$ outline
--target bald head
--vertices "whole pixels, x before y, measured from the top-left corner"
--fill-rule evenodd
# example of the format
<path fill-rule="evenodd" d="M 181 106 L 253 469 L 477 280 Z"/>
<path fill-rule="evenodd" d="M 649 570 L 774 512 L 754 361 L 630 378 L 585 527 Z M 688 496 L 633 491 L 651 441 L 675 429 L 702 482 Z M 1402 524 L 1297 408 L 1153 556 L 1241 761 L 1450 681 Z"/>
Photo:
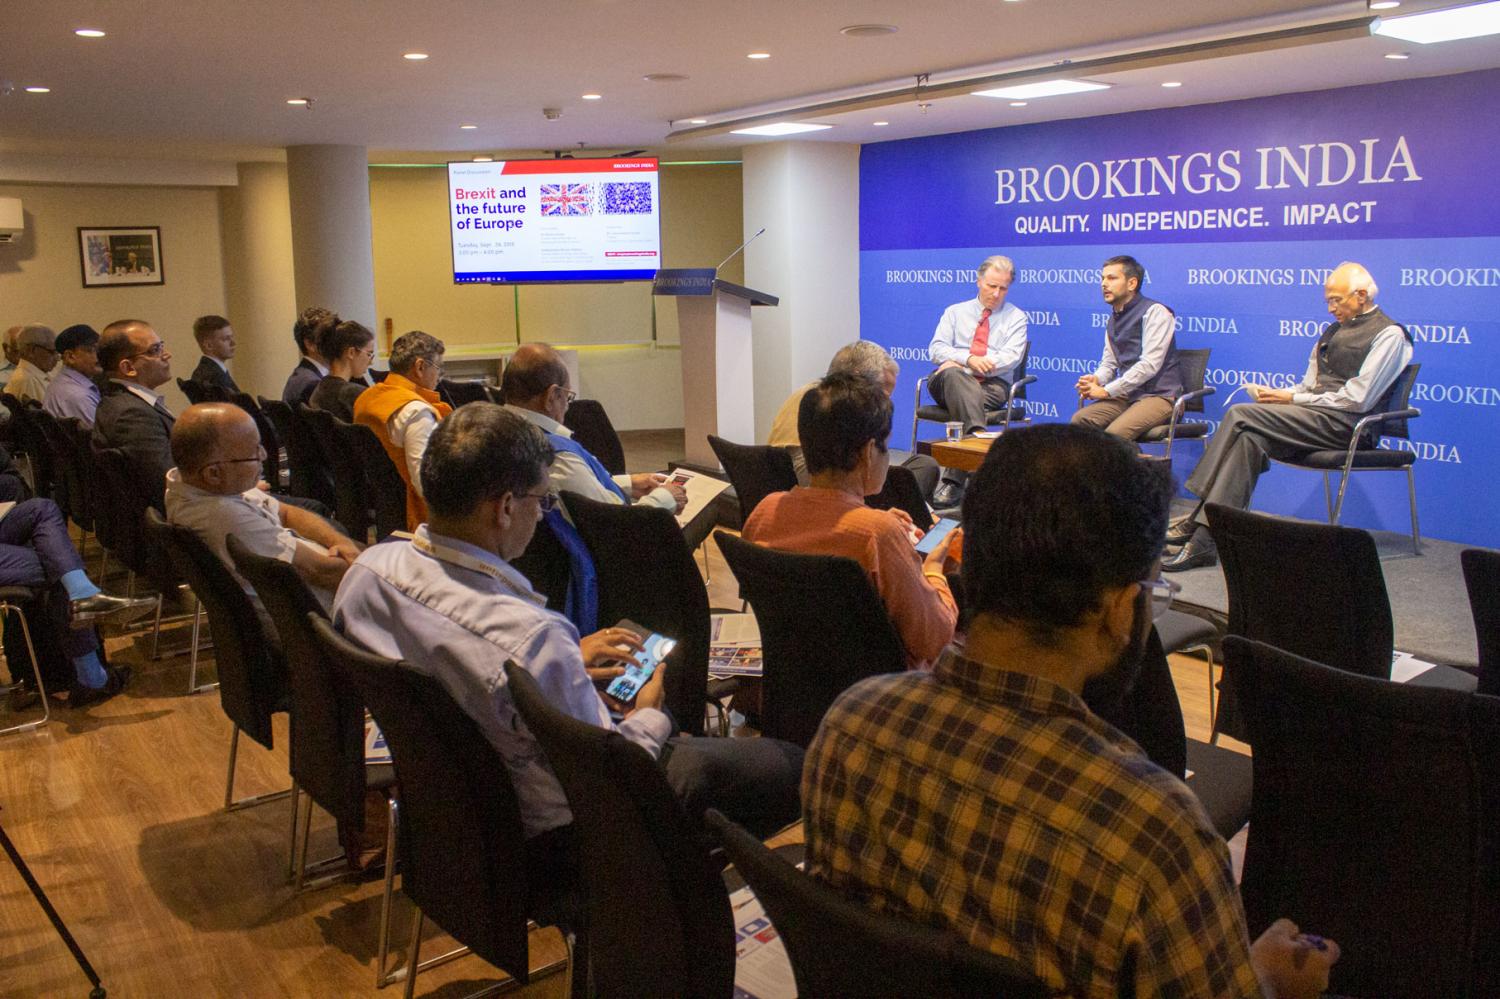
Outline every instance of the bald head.
<path fill-rule="evenodd" d="M 531 343 L 520 346 L 506 366 L 502 375 L 502 390 L 506 403 L 561 418 L 550 411 L 556 407 L 556 398 L 558 394 L 565 400 L 570 386 L 567 368 L 558 352 L 547 344 Z M 566 404 L 564 400 L 562 408 L 565 413 Z"/>
<path fill-rule="evenodd" d="M 254 486 L 259 476 L 258 450 L 260 444 L 258 431 L 250 415 L 237 406 L 227 403 L 204 403 L 190 406 L 176 420 L 171 435 L 171 451 L 173 459 L 184 481 L 211 492 L 226 494 L 238 493 Z M 249 484 L 240 483 L 248 474 Z"/>

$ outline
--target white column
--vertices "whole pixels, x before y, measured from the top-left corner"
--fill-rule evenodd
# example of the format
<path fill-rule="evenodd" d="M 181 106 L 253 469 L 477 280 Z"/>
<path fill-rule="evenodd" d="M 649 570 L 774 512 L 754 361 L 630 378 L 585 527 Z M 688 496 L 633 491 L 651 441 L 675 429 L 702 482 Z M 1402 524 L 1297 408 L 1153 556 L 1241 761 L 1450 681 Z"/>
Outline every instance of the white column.
<path fill-rule="evenodd" d="M 248 392 L 279 399 L 284 381 L 299 359 L 290 334 L 296 311 L 287 171 L 282 163 L 238 163 L 238 185 L 221 189 L 227 316 L 235 329 L 238 349 L 230 367 L 238 384 Z M 180 372 L 184 377 L 196 362 L 196 357 L 185 358 Z"/>
<path fill-rule="evenodd" d="M 834 351 L 859 337 L 858 260 L 858 145 L 809 141 L 746 145 L 743 155 L 744 232 L 747 237 L 763 226 L 767 232 L 746 249 L 745 285 L 780 297 L 779 307 L 753 309 L 755 415 L 756 441 L 765 441 L 778 408 L 794 388 L 823 374 Z"/>
<path fill-rule="evenodd" d="M 368 159 L 365 147 L 334 145 L 288 146 L 287 159 L 297 310 L 316 305 L 330 308 L 344 318 L 360 322 L 378 334 L 374 290 Z"/>

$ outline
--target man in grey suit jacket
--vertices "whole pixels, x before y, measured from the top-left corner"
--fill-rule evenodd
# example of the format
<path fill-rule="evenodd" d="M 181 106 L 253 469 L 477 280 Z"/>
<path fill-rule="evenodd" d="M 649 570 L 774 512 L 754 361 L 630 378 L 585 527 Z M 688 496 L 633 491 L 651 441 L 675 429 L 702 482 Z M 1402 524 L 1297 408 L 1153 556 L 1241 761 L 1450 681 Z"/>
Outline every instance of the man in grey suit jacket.
<path fill-rule="evenodd" d="M 166 472 L 173 466 L 170 449 L 170 435 L 175 419 L 156 389 L 171 377 L 171 354 L 160 337 L 148 323 L 138 320 L 121 320 L 107 326 L 102 333 L 97 357 L 108 381 L 96 413 L 93 438 L 97 447 L 121 449 L 129 457 L 138 488 L 159 510 L 163 509 Z"/>

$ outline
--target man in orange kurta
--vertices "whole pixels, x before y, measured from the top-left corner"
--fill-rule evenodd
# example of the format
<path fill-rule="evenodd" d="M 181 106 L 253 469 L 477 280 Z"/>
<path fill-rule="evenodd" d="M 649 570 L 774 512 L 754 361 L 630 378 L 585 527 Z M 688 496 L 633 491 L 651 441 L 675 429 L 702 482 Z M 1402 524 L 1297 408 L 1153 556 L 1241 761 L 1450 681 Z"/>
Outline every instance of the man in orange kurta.
<path fill-rule="evenodd" d="M 835 373 L 808 389 L 799 408 L 798 430 L 812 485 L 769 495 L 754 510 L 742 529 L 744 539 L 775 549 L 808 554 L 841 556 L 855 560 L 868 574 L 904 646 L 910 668 L 927 668 L 954 636 L 958 610 L 943 571 L 951 544 L 961 532 L 956 529 L 925 559 L 914 551 L 910 519 L 902 511 L 869 509 L 863 498 L 881 491 L 890 462 L 886 447 L 893 419 L 890 398 L 876 381 L 858 375 Z"/>
<path fill-rule="evenodd" d="M 440 340 L 422 331 L 411 331 L 398 338 L 392 346 L 389 362 L 390 372 L 385 379 L 361 393 L 354 405 L 354 421 L 372 430 L 380 441 L 406 485 L 407 528 L 412 531 L 427 520 L 427 511 L 422 495 L 420 476 L 421 460 L 431 434 L 441 420 L 451 413 L 452 407 L 441 401 L 436 389 L 443 370 L 442 361 L 446 345 Z"/>

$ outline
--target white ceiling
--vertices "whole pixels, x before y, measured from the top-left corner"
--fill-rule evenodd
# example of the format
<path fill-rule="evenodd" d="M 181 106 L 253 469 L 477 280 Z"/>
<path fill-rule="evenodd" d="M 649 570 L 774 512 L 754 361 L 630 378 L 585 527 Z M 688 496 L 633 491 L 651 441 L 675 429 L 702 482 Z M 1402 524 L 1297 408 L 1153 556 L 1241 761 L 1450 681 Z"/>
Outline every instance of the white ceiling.
<path fill-rule="evenodd" d="M 1286 0 L 927 0 L 923 4 L 888 0 L 555 0 L 546 4 L 521 0 L 258 0 L 11 0 L 0 7 L 0 83 L 15 86 L 0 102 L 0 152 L 234 159 L 274 158 L 289 143 L 345 143 L 369 146 L 374 160 L 433 159 L 486 152 L 586 147 L 607 152 L 645 147 L 678 159 L 698 151 L 724 155 L 751 140 L 711 135 L 668 147 L 665 136 L 691 116 L 717 121 L 909 85 L 918 72 L 940 79 L 1032 68 L 1264 30 L 1368 15 L 1363 0 L 1309 6 Z M 861 142 L 1178 104 L 1217 101 L 1500 66 L 1500 37 L 1424 47 L 1371 38 L 1091 77 L 1113 85 L 1110 91 L 1032 101 L 1026 109 L 967 95 L 939 100 L 923 115 L 912 100 L 881 109 L 811 119 L 836 125 L 814 140 Z M 876 38 L 846 38 L 841 26 L 890 23 L 900 31 Z M 1406 0 L 1399 13 L 1452 3 L 1448 0 Z M 685 83 L 647 83 L 647 73 L 683 73 Z M 72 34 L 75 27 L 101 27 L 108 37 L 89 41 Z M 311 111 L 288 107 L 286 98 L 313 97 Z M 401 58 L 412 49 L 431 53 L 424 63 Z M 1405 62 L 1382 58 L 1391 51 L 1411 51 Z M 51 87 L 49 95 L 23 93 L 31 84 Z M 543 107 L 560 108 L 560 120 L 544 120 Z M 755 50 L 771 52 L 768 60 L 746 59 Z"/>

